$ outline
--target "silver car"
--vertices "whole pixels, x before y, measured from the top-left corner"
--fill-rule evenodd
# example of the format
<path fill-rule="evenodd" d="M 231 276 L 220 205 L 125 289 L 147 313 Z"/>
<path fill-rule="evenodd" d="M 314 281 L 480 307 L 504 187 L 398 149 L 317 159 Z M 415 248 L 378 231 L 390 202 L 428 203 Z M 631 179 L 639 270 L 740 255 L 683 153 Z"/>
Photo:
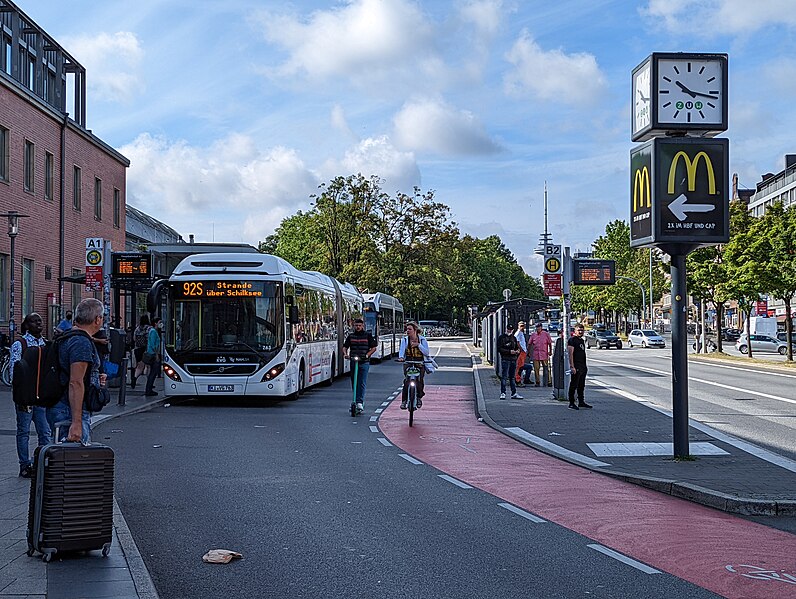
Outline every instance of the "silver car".
<path fill-rule="evenodd" d="M 665 348 L 665 340 L 655 331 L 650 329 L 648 330 L 633 329 L 628 335 L 628 344 L 631 348 L 636 345 L 640 346 L 644 348 L 649 347 L 654 347 Z"/>
<path fill-rule="evenodd" d="M 787 342 L 779 341 L 777 338 L 766 335 L 754 335 L 750 335 L 753 352 L 759 352 L 778 353 L 784 356 L 787 352 Z M 749 343 L 746 334 L 741 336 L 736 344 L 736 349 L 743 354 L 747 354 Z"/>

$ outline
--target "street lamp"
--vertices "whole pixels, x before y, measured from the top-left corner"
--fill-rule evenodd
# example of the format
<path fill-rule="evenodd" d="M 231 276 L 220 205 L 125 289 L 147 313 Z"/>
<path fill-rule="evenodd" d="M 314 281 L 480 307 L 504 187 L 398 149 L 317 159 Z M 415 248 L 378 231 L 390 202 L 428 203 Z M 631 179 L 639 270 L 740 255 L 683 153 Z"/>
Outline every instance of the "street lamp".
<path fill-rule="evenodd" d="M 28 215 L 21 214 L 16 211 L 10 211 L 0 214 L 0 217 L 8 217 L 8 234 L 10 238 L 10 280 L 9 288 L 10 292 L 9 297 L 9 335 L 12 342 L 14 341 L 15 332 L 14 313 L 15 308 L 14 304 L 15 294 L 15 239 L 19 232 L 19 219 L 28 217 Z"/>

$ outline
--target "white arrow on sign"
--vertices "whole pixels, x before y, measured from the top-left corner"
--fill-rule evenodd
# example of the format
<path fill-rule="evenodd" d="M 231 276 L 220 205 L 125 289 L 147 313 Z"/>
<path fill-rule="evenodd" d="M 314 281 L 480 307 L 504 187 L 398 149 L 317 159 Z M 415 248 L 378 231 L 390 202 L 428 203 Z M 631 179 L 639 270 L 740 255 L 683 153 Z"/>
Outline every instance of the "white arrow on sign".
<path fill-rule="evenodd" d="M 688 198 L 687 198 L 685 194 L 681 194 L 670 203 L 668 207 L 670 210 L 678 220 L 683 221 L 687 219 L 687 212 L 709 212 L 715 210 L 715 205 L 703 204 L 686 204 Z"/>

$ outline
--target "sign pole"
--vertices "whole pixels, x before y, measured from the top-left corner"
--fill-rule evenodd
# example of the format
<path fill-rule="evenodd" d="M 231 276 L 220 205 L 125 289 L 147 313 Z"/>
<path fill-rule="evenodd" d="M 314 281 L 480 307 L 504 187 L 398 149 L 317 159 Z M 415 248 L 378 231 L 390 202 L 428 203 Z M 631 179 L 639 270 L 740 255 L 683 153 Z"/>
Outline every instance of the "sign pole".
<path fill-rule="evenodd" d="M 687 349 L 687 328 L 686 324 L 687 312 L 686 267 L 686 253 L 679 253 L 671 256 L 672 304 L 672 384 L 673 444 L 674 457 L 683 458 L 689 456 L 688 419 L 688 372 Z"/>

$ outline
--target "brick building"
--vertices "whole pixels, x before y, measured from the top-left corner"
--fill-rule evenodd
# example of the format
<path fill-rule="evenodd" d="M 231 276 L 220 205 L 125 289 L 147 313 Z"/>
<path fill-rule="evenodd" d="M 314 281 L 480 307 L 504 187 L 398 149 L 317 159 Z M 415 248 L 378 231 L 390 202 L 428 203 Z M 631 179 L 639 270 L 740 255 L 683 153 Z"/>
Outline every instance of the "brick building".
<path fill-rule="evenodd" d="M 15 211 L 30 217 L 21 219 L 15 245 L 14 276 L 14 319 L 18 326 L 26 312 L 36 311 L 41 314 L 49 332 L 62 311 L 75 305 L 82 297 L 90 295 L 81 286 L 62 282 L 63 278 L 81 274 L 85 267 L 85 237 L 101 237 L 111 241 L 115 251 L 125 249 L 125 204 L 127 159 L 86 128 L 86 73 L 84 68 L 46 33 L 9 0 L 0 0 L 0 195 L 0 213 Z M 6 218 L 0 218 L 0 329 L 8 326 L 10 307 L 10 237 L 5 234 Z"/>

